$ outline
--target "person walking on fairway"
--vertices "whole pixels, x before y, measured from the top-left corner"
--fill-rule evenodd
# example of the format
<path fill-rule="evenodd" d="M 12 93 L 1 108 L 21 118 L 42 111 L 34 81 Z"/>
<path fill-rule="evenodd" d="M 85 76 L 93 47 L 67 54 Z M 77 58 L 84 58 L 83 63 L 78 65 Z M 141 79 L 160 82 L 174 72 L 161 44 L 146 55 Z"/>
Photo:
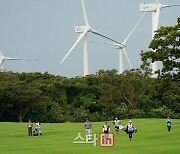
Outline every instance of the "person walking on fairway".
<path fill-rule="evenodd" d="M 90 141 L 91 138 L 90 137 L 92 129 L 92 126 L 88 118 L 87 117 L 85 124 L 84 123 L 84 128 L 86 132 L 86 140 L 89 141 Z"/>
<path fill-rule="evenodd" d="M 108 135 L 110 131 L 110 127 L 106 121 L 104 126 L 103 124 L 103 131 L 105 135 L 105 140 L 109 139 L 108 138 Z"/>
<path fill-rule="evenodd" d="M 32 129 L 33 125 L 30 119 L 29 120 L 29 121 L 27 125 L 28 129 L 28 135 L 31 136 L 32 136 Z"/>
<path fill-rule="evenodd" d="M 36 129 L 41 136 L 42 136 L 41 129 L 41 125 L 39 121 L 38 121 L 34 124 L 36 125 Z"/>
<path fill-rule="evenodd" d="M 171 130 L 172 120 L 168 115 L 167 119 L 166 123 L 167 123 L 168 132 L 170 133 Z"/>
<path fill-rule="evenodd" d="M 117 135 L 119 131 L 119 126 L 120 122 L 117 117 L 116 117 L 114 121 L 113 121 L 116 133 Z"/>
<path fill-rule="evenodd" d="M 129 133 L 129 139 L 131 142 L 132 138 L 132 133 L 134 133 L 135 129 L 135 128 L 131 120 L 130 120 L 126 127 L 126 131 L 128 135 Z"/>

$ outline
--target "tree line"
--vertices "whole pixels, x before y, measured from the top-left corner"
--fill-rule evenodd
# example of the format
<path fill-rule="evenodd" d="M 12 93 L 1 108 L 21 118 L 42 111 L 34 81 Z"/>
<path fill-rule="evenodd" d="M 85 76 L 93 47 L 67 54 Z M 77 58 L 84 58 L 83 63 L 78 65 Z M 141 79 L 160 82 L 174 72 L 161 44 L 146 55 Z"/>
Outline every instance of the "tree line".
<path fill-rule="evenodd" d="M 74 121 L 78 122 L 83 121 L 87 117 L 92 121 L 113 120 L 117 115 L 120 119 L 129 118 L 164 118 L 169 115 L 173 118 L 180 118 L 180 76 L 179 72 L 180 64 L 179 57 L 180 59 L 180 18 L 178 18 L 177 25 L 168 27 L 161 27 L 156 33 L 148 48 L 155 50 L 157 52 L 147 51 L 141 51 L 142 64 L 140 69 L 125 70 L 124 73 L 119 75 L 116 70 L 100 70 L 96 73 L 84 77 L 78 76 L 73 78 L 69 78 L 58 75 L 47 74 L 49 72 L 41 73 L 24 73 L 0 72 L 0 121 L 17 121 L 21 122 L 30 119 L 34 121 L 38 120 L 42 122 L 59 122 Z M 163 67 L 157 71 L 158 77 L 153 79 L 151 76 L 152 71 L 150 68 L 150 64 L 155 61 L 160 61 Z"/>
<path fill-rule="evenodd" d="M 0 121 L 27 121 L 28 119 L 37 120 L 44 122 L 54 122 L 77 121 L 83 121 L 87 117 L 93 121 L 111 120 L 116 116 L 122 119 L 127 118 L 144 118 L 149 117 L 164 118 L 169 114 L 175 118 L 180 118 L 180 110 L 179 95 L 180 91 L 179 84 L 179 80 L 159 78 L 152 78 L 147 76 L 139 70 L 125 71 L 123 74 L 119 75 L 116 70 L 101 70 L 95 74 L 84 77 L 67 78 L 62 76 L 57 76 L 46 73 L 24 73 L 2 72 L 0 74 Z"/>

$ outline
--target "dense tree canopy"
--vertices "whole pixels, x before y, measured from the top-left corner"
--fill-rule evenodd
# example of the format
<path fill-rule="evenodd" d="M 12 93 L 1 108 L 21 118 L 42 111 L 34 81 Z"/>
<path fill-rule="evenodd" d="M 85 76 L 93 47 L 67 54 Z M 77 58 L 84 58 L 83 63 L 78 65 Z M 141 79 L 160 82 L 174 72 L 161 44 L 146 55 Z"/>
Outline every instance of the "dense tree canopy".
<path fill-rule="evenodd" d="M 38 120 L 45 122 L 83 121 L 88 116 L 92 121 L 107 120 L 112 120 L 116 115 L 120 118 L 145 117 L 166 117 L 169 113 L 174 117 L 179 117 L 180 109 L 179 101 L 180 99 L 179 94 L 180 90 L 179 85 L 179 81 L 175 81 L 169 80 L 169 82 L 162 78 L 158 79 L 151 78 L 145 75 L 139 70 L 126 71 L 120 75 L 114 70 L 109 70 L 107 71 L 101 70 L 95 74 L 84 77 L 67 78 L 60 76 L 56 76 L 46 73 L 23 73 L 1 72 L 0 77 L 0 121 L 27 121 L 30 117 L 33 121 Z"/>

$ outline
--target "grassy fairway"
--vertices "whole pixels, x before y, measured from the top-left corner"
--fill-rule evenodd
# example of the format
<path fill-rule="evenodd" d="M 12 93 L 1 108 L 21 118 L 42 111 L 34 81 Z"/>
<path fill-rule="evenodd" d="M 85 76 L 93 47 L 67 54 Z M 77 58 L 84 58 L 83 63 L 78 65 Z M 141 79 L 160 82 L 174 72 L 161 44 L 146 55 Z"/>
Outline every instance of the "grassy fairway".
<path fill-rule="evenodd" d="M 115 134 L 115 143 L 114 147 L 110 148 L 103 148 L 97 145 L 97 147 L 93 147 L 93 144 L 74 144 L 73 142 L 79 131 L 85 138 L 85 133 L 83 127 L 83 123 L 61 123 L 63 124 L 56 123 L 52 124 L 46 123 L 42 124 L 42 132 L 43 136 L 34 137 L 34 136 L 31 137 L 27 136 L 27 132 L 26 123 L 0 123 L 0 153 L 3 154 L 60 154 L 86 154 L 84 153 L 93 154 L 180 154 L 180 120 L 173 120 L 172 132 L 168 134 L 166 126 L 165 119 L 134 119 L 133 122 L 138 131 L 135 135 L 134 133 L 132 142 L 128 140 L 128 135 L 121 130 L 119 134 Z M 93 133 L 99 135 L 102 130 L 103 122 L 92 123 L 93 129 Z M 115 133 L 114 132 L 114 128 L 111 121 L 109 123 L 111 128 L 111 132 Z M 121 124 L 126 125 L 128 120 L 123 120 Z"/>

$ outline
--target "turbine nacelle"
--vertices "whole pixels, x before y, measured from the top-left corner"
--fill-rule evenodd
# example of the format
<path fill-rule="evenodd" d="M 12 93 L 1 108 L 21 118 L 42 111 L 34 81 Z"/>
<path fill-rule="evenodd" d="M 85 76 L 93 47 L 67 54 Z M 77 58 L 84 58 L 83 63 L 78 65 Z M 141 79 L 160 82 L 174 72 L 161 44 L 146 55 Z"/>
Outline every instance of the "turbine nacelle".
<path fill-rule="evenodd" d="M 124 49 L 122 48 L 127 47 L 123 44 L 121 44 L 115 43 L 114 46 L 114 48 L 119 49 Z"/>
<path fill-rule="evenodd" d="M 85 31 L 89 32 L 91 29 L 91 27 L 89 26 L 81 26 L 77 25 L 79 26 L 75 26 L 75 32 L 78 33 L 83 33 Z"/>
<path fill-rule="evenodd" d="M 158 10 L 156 9 L 161 9 L 167 7 L 171 7 L 171 5 L 162 5 L 161 3 L 155 4 L 156 3 L 152 4 L 148 4 L 142 3 L 144 4 L 140 4 L 140 11 L 143 12 L 155 12 Z"/>

